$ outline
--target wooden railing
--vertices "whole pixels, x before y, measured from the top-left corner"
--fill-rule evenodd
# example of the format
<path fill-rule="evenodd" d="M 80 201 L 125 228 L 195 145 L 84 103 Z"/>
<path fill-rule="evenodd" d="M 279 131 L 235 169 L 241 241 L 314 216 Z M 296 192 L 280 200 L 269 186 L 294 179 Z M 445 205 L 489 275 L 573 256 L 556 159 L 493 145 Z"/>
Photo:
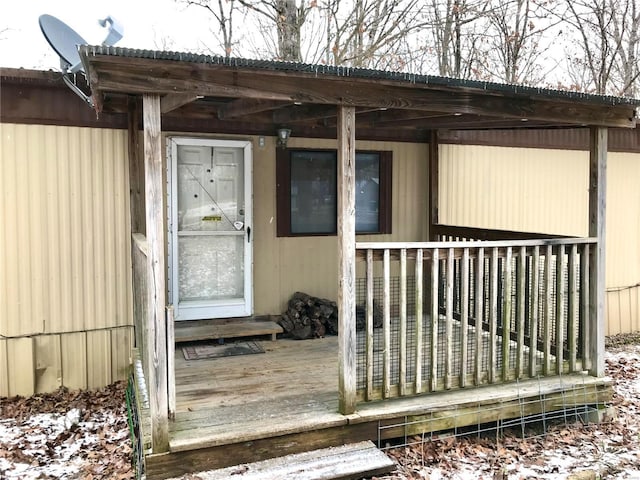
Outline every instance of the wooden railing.
<path fill-rule="evenodd" d="M 147 258 L 148 254 L 147 249 L 147 241 L 144 235 L 138 233 L 132 234 L 132 272 L 133 294 L 133 312 L 135 335 L 135 346 L 137 354 L 137 358 L 135 359 L 134 368 L 141 368 L 143 375 L 137 374 L 138 379 L 144 379 L 145 385 L 138 385 L 142 398 L 141 399 L 142 403 L 148 405 L 148 389 L 149 370 L 147 350 L 148 333 L 146 329 L 148 324 L 148 282 L 149 276 Z"/>
<path fill-rule="evenodd" d="M 410 243 L 357 243 L 357 258 L 365 263 L 365 287 L 358 300 L 365 308 L 364 326 L 357 333 L 357 390 L 359 401 L 404 396 L 488 384 L 504 383 L 521 379 L 575 372 L 588 368 L 589 336 L 587 332 L 589 301 L 589 253 L 596 240 L 592 238 L 557 238 L 530 240 Z"/>

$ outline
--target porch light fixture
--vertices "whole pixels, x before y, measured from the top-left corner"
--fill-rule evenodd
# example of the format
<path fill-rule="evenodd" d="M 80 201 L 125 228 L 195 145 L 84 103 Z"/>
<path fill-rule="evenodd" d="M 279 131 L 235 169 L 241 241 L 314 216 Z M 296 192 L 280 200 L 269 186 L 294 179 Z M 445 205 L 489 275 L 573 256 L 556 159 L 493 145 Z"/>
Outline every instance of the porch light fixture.
<path fill-rule="evenodd" d="M 277 138 L 277 143 L 279 147 L 283 148 L 283 149 L 287 147 L 287 145 L 289 138 L 291 134 L 291 129 L 285 128 L 279 128 L 277 132 L 278 140 Z"/>

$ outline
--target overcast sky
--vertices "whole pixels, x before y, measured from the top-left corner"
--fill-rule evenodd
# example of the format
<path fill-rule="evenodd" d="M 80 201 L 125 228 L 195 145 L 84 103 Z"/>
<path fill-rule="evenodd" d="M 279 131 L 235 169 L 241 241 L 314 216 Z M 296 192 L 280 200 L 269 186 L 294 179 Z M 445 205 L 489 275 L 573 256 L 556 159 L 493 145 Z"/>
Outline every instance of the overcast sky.
<path fill-rule="evenodd" d="M 50 14 L 65 22 L 90 44 L 100 44 L 106 35 L 106 30 L 98 25 L 97 20 L 110 14 L 124 26 L 124 38 L 116 45 L 124 47 L 186 51 L 202 50 L 207 41 L 211 39 L 207 18 L 203 11 L 192 7 L 188 8 L 171 0 L 112 0 L 108 1 L 84 0 L 3 0 L 0 9 L 0 67 L 19 67 L 43 69 L 59 69 L 59 60 L 44 38 L 39 28 L 38 17 L 43 14 Z"/>

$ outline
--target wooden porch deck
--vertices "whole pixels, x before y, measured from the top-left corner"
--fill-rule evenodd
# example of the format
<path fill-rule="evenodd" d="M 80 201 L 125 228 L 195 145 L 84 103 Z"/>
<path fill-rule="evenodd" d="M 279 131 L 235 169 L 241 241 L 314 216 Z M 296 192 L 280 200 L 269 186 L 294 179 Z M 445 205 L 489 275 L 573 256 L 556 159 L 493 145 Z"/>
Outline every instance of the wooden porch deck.
<path fill-rule="evenodd" d="M 176 419 L 169 424 L 170 453 L 146 456 L 147 478 L 168 478 L 191 472 L 223 467 L 321 448 L 366 440 L 379 440 L 432 431 L 438 431 L 547 411 L 557 410 L 573 404 L 596 404 L 607 400 L 610 393 L 607 380 L 577 374 L 523 381 L 518 383 L 448 391 L 391 400 L 360 403 L 355 414 L 345 416 L 338 413 L 338 337 L 299 341 L 284 339 L 260 342 L 266 353 L 206 360 L 186 361 L 180 346 L 175 350 L 176 396 Z"/>

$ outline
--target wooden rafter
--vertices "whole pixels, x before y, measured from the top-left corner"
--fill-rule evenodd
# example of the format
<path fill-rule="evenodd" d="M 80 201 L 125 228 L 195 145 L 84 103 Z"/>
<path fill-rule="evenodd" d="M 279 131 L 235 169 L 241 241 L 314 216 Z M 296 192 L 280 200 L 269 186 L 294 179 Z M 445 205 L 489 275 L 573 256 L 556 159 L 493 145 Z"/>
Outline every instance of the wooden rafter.
<path fill-rule="evenodd" d="M 189 93 L 185 94 L 169 94 L 162 97 L 160 102 L 161 112 L 163 114 L 170 112 L 192 102 L 193 102 L 199 98 L 202 98 L 202 96 Z"/>

